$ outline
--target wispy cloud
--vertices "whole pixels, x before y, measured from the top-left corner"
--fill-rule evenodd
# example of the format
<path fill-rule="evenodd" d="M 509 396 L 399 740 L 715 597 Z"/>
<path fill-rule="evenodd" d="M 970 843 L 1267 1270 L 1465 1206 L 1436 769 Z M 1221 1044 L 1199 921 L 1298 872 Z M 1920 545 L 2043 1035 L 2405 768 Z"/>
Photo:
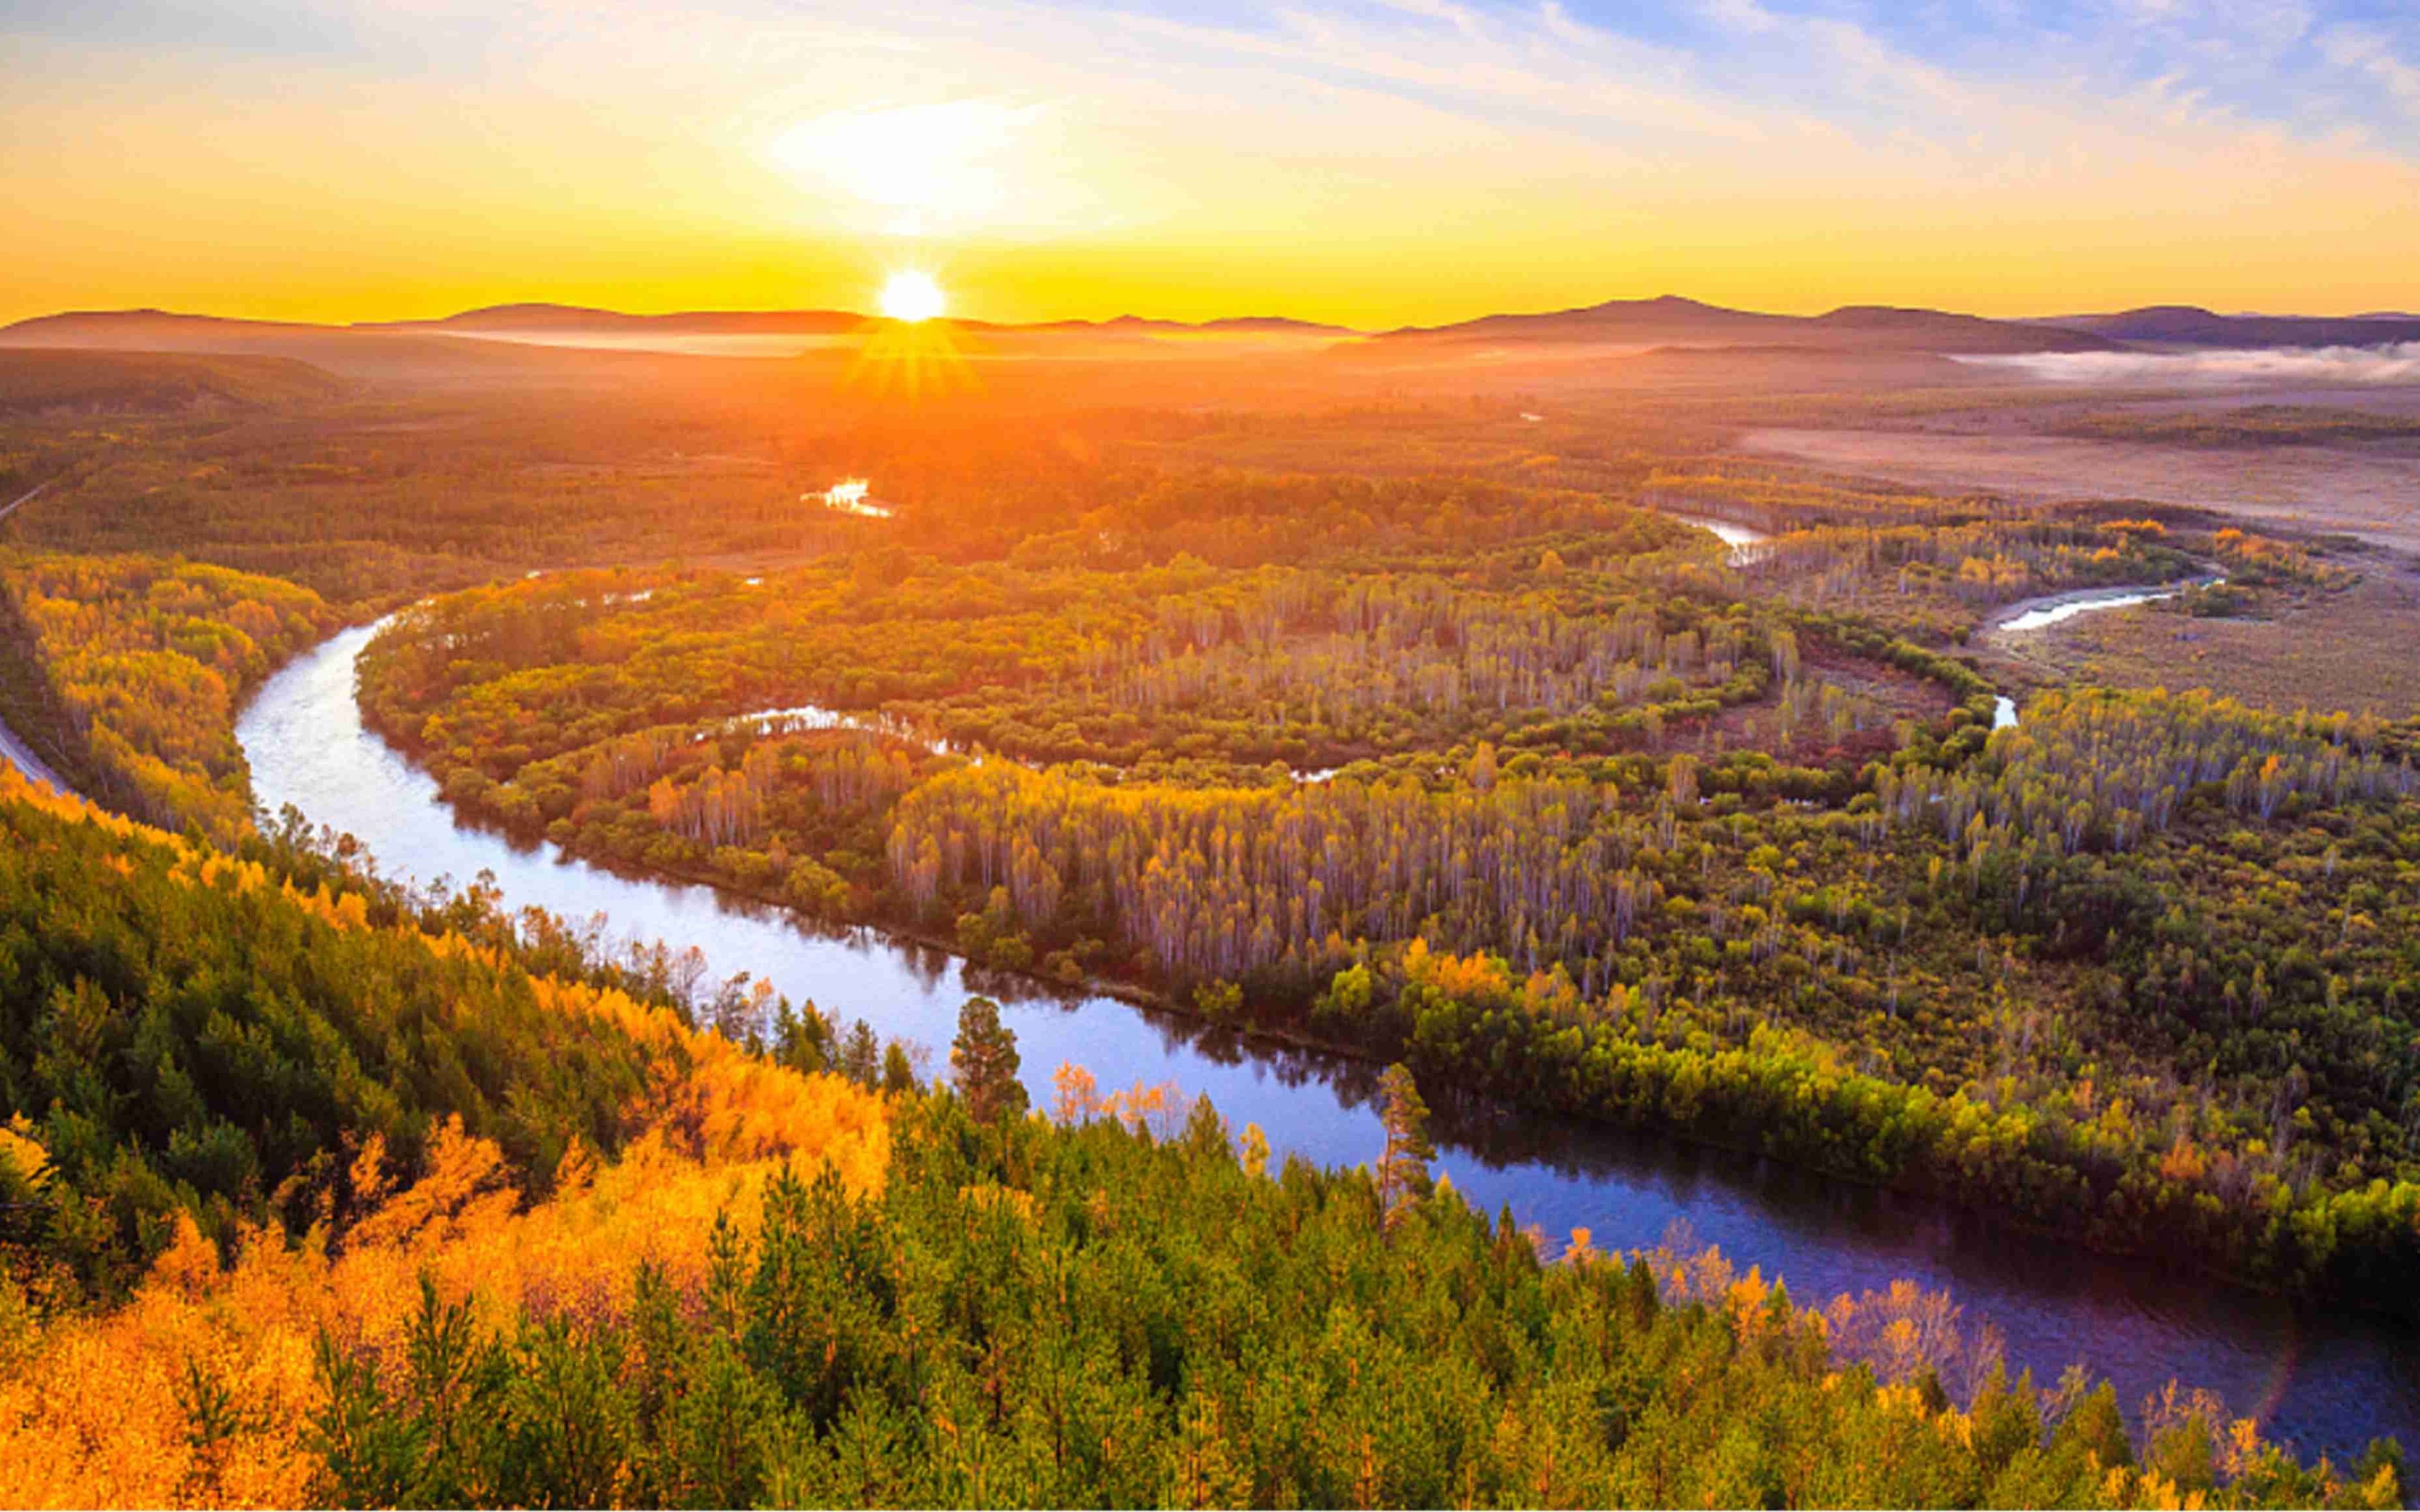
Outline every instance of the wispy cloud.
<path fill-rule="evenodd" d="M 2340 67 L 2359 73 L 2377 83 L 2410 115 L 2420 120 L 2420 67 L 2403 60 L 2381 34 L 2366 26 L 2348 24 L 2332 28 L 2321 38 L 2320 48 L 2329 60 Z"/>

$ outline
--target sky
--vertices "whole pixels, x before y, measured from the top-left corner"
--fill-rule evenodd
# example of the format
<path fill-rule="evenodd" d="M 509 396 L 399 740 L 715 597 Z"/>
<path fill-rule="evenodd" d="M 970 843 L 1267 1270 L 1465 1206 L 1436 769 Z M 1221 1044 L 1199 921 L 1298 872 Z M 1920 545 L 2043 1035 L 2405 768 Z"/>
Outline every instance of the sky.
<path fill-rule="evenodd" d="M 930 270 L 959 315 L 997 319 L 1279 314 L 1378 328 L 1668 293 L 1788 313 L 1883 302 L 2023 316 L 2184 301 L 2222 309 L 2341 313 L 2420 307 L 2420 8 L 2403 0 L 1949 0 L 1889 6 L 1841 0 L 1132 0 L 1049 7 L 970 0 L 9 0 L 0 10 L 0 193 L 13 210 L 0 267 L 0 321 L 63 309 L 147 306 L 288 319 L 409 318 L 526 299 L 633 309 L 866 307 L 892 270 Z"/>

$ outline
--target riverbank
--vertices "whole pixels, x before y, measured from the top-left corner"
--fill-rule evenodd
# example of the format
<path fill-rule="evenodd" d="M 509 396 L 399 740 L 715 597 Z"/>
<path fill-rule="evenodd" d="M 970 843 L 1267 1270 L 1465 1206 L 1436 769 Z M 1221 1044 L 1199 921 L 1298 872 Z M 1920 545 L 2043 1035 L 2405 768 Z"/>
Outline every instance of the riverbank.
<path fill-rule="evenodd" d="M 47 760 L 35 749 L 35 739 L 43 739 L 57 755 L 59 738 L 67 727 L 57 692 L 49 681 L 32 631 L 7 593 L 0 590 L 0 759 L 30 779 L 63 794 L 75 789 L 57 768 L 71 762 Z"/>
<path fill-rule="evenodd" d="M 1091 973 L 1073 981 L 1028 969 L 996 965 L 970 957 L 949 937 L 891 917 L 833 922 L 713 873 L 565 850 L 564 854 L 616 872 L 706 889 L 755 905 L 800 928 L 855 933 L 955 959 L 970 985 L 996 996 L 1012 996 L 1001 984 L 1023 984 L 1022 999 L 1107 1000 L 1210 1034 L 1229 1035 L 1245 1050 L 1302 1054 L 1363 1067 L 1373 1083 L 1384 1065 L 1407 1059 L 1442 1099 L 1463 1098 L 1466 1110 L 1495 1107 L 1504 1115 L 1572 1120 L 1595 1129 L 1664 1138 L 1737 1157 L 1784 1160 L 1813 1178 L 1940 1204 L 2014 1235 L 2072 1243 L 2080 1235 L 2071 1217 L 2025 1212 L 2007 1192 L 1978 1194 L 1969 1185 L 1926 1166 L 1894 1178 L 1814 1157 L 1778 1134 L 1783 1122 L 1750 1112 L 1745 1129 L 1730 1133 L 1655 1115 L 1614 1116 L 1600 1102 L 1540 1100 L 1505 1077 L 1474 1076 L 1468 1064 L 1425 1053 L 1419 1041 L 1385 1047 L 1251 1017 L 1249 1009 L 1226 1014 L 1210 1013 L 1153 984 Z M 2176 1250 L 2172 1229 L 2165 1243 L 2108 1242 L 2086 1211 L 2084 1241 L 2102 1257 L 2183 1266 L 2212 1282 L 2276 1297 L 2309 1291 L 2272 1274 L 2219 1262 L 2204 1252 Z M 2420 1315 L 2388 1292 L 2335 1297 L 2404 1325 L 2420 1319 Z M 1659 1108 L 1673 1087 L 1705 1067 L 1678 1052 L 1679 1065 L 1659 1078 L 1660 1096 L 1646 1101 Z M 1870 1133 L 1923 1115 L 1902 1108 L 1888 1120 L 1874 1120 Z M 1891 1084 L 1868 1081 L 1859 1096 L 1886 1095 Z M 1804 1104 L 1805 1088 L 1786 1102 Z"/>
<path fill-rule="evenodd" d="M 0 723 L 0 759 L 30 780 L 63 794 L 70 792 L 70 786 L 36 755 L 6 723 Z"/>

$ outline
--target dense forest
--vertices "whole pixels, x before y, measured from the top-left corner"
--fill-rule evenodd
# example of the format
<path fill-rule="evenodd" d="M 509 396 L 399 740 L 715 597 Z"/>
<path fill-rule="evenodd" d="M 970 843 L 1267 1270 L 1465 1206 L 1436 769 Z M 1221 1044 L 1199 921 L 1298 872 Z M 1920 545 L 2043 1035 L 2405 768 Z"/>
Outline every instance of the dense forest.
<path fill-rule="evenodd" d="M 43 553 L 0 552 L 0 656 L 38 671 L 50 697 L 23 706 L 38 719 L 25 733 L 58 754 L 71 779 L 120 810 L 158 825 L 193 828 L 220 841 L 231 839 L 252 824 L 252 802 L 243 756 L 234 738 L 235 711 L 246 695 L 281 662 L 334 628 L 338 617 L 315 593 L 289 583 L 206 564 L 140 557 L 75 557 Z"/>
<path fill-rule="evenodd" d="M 711 879 L 834 919 L 873 919 L 1068 983 L 1112 979 L 1230 1023 L 1306 1037 L 1521 1103 L 1763 1149 L 1836 1172 L 1944 1194 L 2116 1248 L 2180 1248 L 2241 1275 L 2396 1303 L 2420 1243 L 2420 1069 L 2411 990 L 2420 814 L 2410 732 L 2366 717 L 2275 717 L 2196 695 L 2037 694 L 2017 729 L 1992 730 L 1990 686 L 1907 612 L 1894 633 L 1856 608 L 1872 594 L 1963 616 L 2037 589 L 2169 579 L 2215 561 L 2252 585 L 2323 587 L 2326 570 L 2301 548 L 2226 529 L 2180 547 L 2157 519 L 1834 526 L 1787 535 L 1747 561 L 1644 532 L 1408 569 L 1217 566 L 1191 557 L 1116 574 L 882 556 L 758 577 L 576 575 L 452 596 L 402 616 L 365 658 L 364 708 L 474 815 L 592 855 Z"/>
<path fill-rule="evenodd" d="M 2386 1278 L 2412 1257 L 2420 1103 L 2410 1025 L 2410 734 L 2366 720 L 2279 720 L 2194 699 L 2039 695 L 2017 732 L 1991 732 L 1991 684 L 1956 652 L 1995 606 L 2035 592 L 2225 571 L 2242 593 L 2326 592 L 2343 572 L 2299 545 L 2115 511 L 2055 518 L 1978 501 L 1879 494 L 1731 467 L 1652 474 L 1660 498 L 1786 530 L 1748 551 L 1601 497 L 1471 482 L 1081 469 L 1085 488 L 1030 496 L 1031 519 L 1084 523 L 1019 536 L 1004 561 L 949 562 L 885 520 L 842 555 L 760 572 L 563 572 L 442 598 L 401 614 L 364 661 L 366 717 L 427 764 L 467 812 L 590 855 L 708 879 L 837 920 L 875 920 L 1070 984 L 1105 978 L 1228 1022 L 1298 1035 L 1528 1103 L 1761 1149 L 1841 1173 L 1943 1193 L 2126 1249 L 2174 1242 L 2239 1274 L 2394 1300 Z M 24 663 L 39 668 L 76 776 L 125 811 L 228 840 L 250 819 L 232 705 L 271 665 L 335 621 L 308 591 L 197 564 L 19 554 L 7 573 Z"/>
<path fill-rule="evenodd" d="M 488 895 L 421 896 L 364 879 L 291 834 L 247 838 L 240 852 L 223 852 L 43 795 L 7 773 L 0 812 L 0 1092 L 15 1136 L 41 1151 L 41 1180 L 18 1172 L 6 1210 L 10 1240 L 40 1257 L 28 1279 L 55 1300 L 116 1297 L 186 1219 L 224 1245 L 266 1224 L 301 1234 L 365 1200 L 349 1165 L 374 1140 L 396 1174 L 417 1173 L 432 1126 L 449 1120 L 502 1148 L 533 1180 L 548 1180 L 572 1150 L 617 1151 L 648 1118 L 695 1103 L 699 1078 L 751 1075 L 722 1041 L 686 1028 L 715 1011 L 679 960 L 657 950 L 620 958 L 545 918 L 504 916 Z M 838 1040 L 819 1023 L 805 1043 Z"/>
<path fill-rule="evenodd" d="M 573 575 L 452 597 L 409 611 L 383 640 L 366 705 L 381 726 L 443 756 L 446 779 L 476 789 L 606 737 L 711 714 L 762 720 L 810 705 L 880 712 L 939 741 L 1046 760 L 1131 764 L 1189 756 L 1329 764 L 1485 737 L 1608 751 L 1657 743 L 1664 730 L 1770 696 L 1776 718 L 1810 721 L 1821 735 L 1889 720 L 1891 695 L 1852 699 L 1851 678 L 1826 679 L 1802 658 L 1796 631 L 1682 592 L 1589 586 L 1551 547 L 1499 589 L 1469 589 L 1428 574 L 1339 575 L 1274 567 L 1231 572 L 1182 555 L 1166 566 L 1118 573 L 886 563 L 880 557 L 750 579 Z M 1692 564 L 1657 558 L 1663 573 L 1687 583 Z"/>
<path fill-rule="evenodd" d="M 8 525 L 25 546 L 81 554 L 171 551 L 303 584 L 347 609 L 382 608 L 523 571 L 677 560 L 792 561 L 895 544 L 946 560 L 1125 566 L 1187 552 L 1231 566 L 1293 561 L 1349 548 L 1402 552 L 1513 543 L 1543 530 L 1664 529 L 1611 492 L 1645 475 L 1643 455 L 1536 460 L 1460 440 L 1423 449 L 1420 433 L 1521 424 L 1509 405 L 1406 404 L 1344 415 L 1346 429 L 1393 428 L 1384 468 L 1339 469 L 1340 448 L 1297 434 L 1273 448 L 1231 434 L 1233 419 L 1155 406 L 1152 387 L 1117 364 L 1092 382 L 1061 368 L 1047 392 L 1010 388 L 932 398 L 906 412 L 869 394 L 832 392 L 832 373 L 779 363 L 723 364 L 622 353 L 610 376 L 542 348 L 443 340 L 446 363 L 427 381 L 346 384 L 303 364 L 0 350 L 0 486 L 45 486 Z M 812 497 L 847 476 L 870 477 L 896 516 L 877 525 L 822 509 Z M 11 413 L 17 393 L 41 408 Z"/>
<path fill-rule="evenodd" d="M 1578 1233 L 1559 1262 L 1428 1177 L 1419 1091 L 1400 1068 L 1386 1078 L 1388 1142 L 1362 1169 L 1271 1168 L 1258 1130 L 1231 1131 L 1211 1108 L 1099 1103 L 1071 1067 L 1051 1120 L 1023 1113 L 1014 1043 L 986 1002 L 969 1002 L 945 1088 L 893 1064 L 880 1090 L 825 1070 L 829 1031 L 775 1004 L 780 1034 L 741 1043 L 691 1026 L 698 1011 L 541 919 L 500 918 L 478 898 L 415 899 L 276 833 L 231 856 L 0 779 L 0 904 L 11 1056 L 1 1067 L 0 1497 L 16 1504 L 2397 1504 L 2402 1462 L 2384 1445 L 2353 1466 L 2301 1465 L 2206 1396 L 2172 1388 L 2129 1423 L 2107 1385 L 2011 1380 L 1944 1300 L 1905 1288 L 1811 1306 L 1712 1252 L 1608 1251 Z"/>

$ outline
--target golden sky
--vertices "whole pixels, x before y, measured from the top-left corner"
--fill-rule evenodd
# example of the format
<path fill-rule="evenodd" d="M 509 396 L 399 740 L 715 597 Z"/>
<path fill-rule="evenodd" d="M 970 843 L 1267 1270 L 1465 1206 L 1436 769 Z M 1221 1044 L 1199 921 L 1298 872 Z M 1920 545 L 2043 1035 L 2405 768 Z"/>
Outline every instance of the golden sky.
<path fill-rule="evenodd" d="M 524 299 L 635 309 L 868 306 L 888 271 L 913 264 L 939 276 L 956 314 L 990 318 L 1282 314 L 1376 328 L 1665 293 L 1787 312 L 1873 301 L 2033 315 L 2168 301 L 2330 314 L 2420 303 L 2420 41 L 2392 8 L 2180 0 L 1922 8 L 1931 20 L 1885 23 L 1849 5 L 1466 6 L 1447 0 L 1296 0 L 1279 6 L 1041 7 L 937 0 L 892 8 L 794 0 L 658 5 L 294 0 L 175 8 L 104 0 L 17 0 L 0 21 L 0 188 L 15 211 L 0 272 L 0 320 L 70 308 L 147 306 L 300 320 L 412 317 Z"/>

